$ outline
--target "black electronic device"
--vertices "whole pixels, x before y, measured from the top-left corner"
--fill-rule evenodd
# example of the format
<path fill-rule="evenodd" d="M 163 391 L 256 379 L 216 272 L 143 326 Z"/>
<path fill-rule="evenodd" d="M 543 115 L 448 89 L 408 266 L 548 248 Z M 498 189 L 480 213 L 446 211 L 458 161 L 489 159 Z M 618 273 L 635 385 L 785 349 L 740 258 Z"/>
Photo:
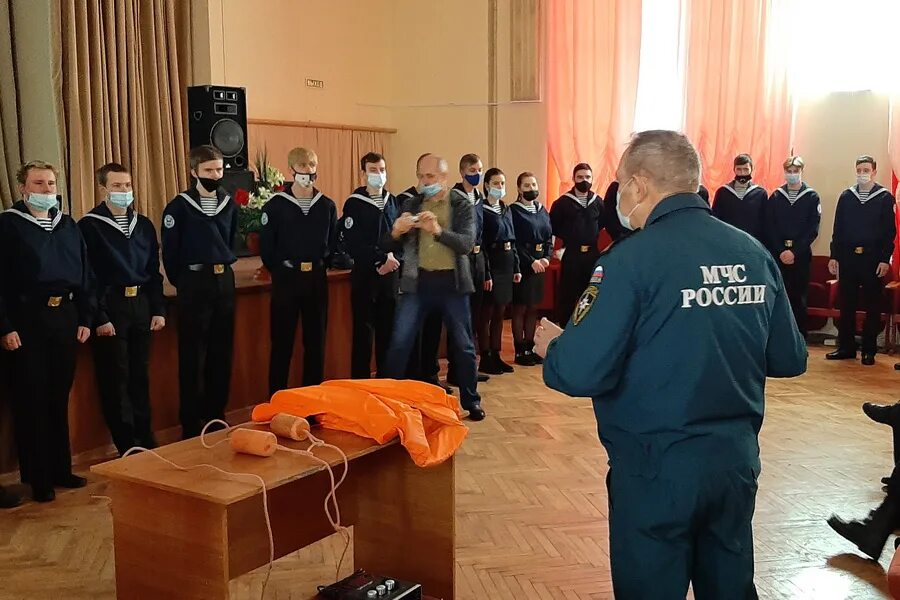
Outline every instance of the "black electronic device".
<path fill-rule="evenodd" d="M 187 87 L 189 143 L 191 148 L 203 145 L 212 145 L 223 153 L 225 171 L 248 169 L 247 114 L 245 88 L 214 85 L 204 85 Z"/>
<path fill-rule="evenodd" d="M 391 578 L 372 575 L 363 570 L 357 570 L 355 573 L 340 581 L 328 586 L 320 586 L 318 591 L 321 597 L 330 600 L 369 600 L 373 599 L 390 600 L 422 600 L 422 589 L 420 585 Z"/>

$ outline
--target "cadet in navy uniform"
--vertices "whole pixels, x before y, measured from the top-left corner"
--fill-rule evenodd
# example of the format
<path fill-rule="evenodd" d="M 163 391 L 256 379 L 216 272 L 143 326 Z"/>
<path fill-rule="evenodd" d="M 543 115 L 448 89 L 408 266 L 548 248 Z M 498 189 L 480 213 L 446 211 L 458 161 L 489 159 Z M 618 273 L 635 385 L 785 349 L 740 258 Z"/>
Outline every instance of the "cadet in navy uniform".
<path fill-rule="evenodd" d="M 501 358 L 503 326 L 506 309 L 512 300 L 514 284 L 522 280 L 518 254 L 515 247 L 515 232 L 510 208 L 502 202 L 506 194 L 505 174 L 499 168 L 490 168 L 485 175 L 485 200 L 482 207 L 483 215 L 483 240 L 486 270 L 486 288 L 478 335 L 481 353 L 479 368 L 483 373 L 494 374 L 511 373 L 514 369 Z"/>
<path fill-rule="evenodd" d="M 60 198 L 57 194 L 57 171 L 51 164 L 34 160 L 22 166 L 17 173 L 18 189 L 24 199 L 0 215 L 0 323 L 0 341 L 4 350 L 12 353 L 15 429 L 22 482 L 31 484 L 34 500 L 47 503 L 55 498 L 54 487 L 75 488 L 84 486 L 87 480 L 72 473 L 68 423 L 68 400 L 75 373 L 77 345 L 89 339 L 94 309 L 87 252 L 83 238 L 74 220 L 61 212 Z M 4 503 L 9 505 L 14 498 L 4 494 Z"/>
<path fill-rule="evenodd" d="M 200 146 L 189 151 L 189 164 L 194 185 L 171 200 L 164 210 L 161 233 L 163 263 L 168 279 L 177 289 L 180 411 L 182 434 L 185 439 L 199 435 L 206 422 L 215 419 L 224 419 L 224 411 L 228 402 L 232 367 L 234 324 L 234 276 L 231 265 L 237 260 L 232 250 L 238 225 L 238 211 L 231 198 L 220 186 L 223 170 L 223 155 L 213 146 Z M 220 428 L 214 425 L 209 430 Z"/>
<path fill-rule="evenodd" d="M 128 170 L 119 163 L 109 163 L 97 170 L 96 177 L 105 200 L 82 218 L 79 223 L 87 248 L 95 280 L 98 308 L 92 345 L 96 374 L 104 417 L 120 456 L 133 446 L 152 448 L 157 446 L 152 430 L 148 375 L 151 332 L 161 330 L 165 325 L 165 309 L 156 230 L 151 221 L 133 209 L 132 177 Z"/>
<path fill-rule="evenodd" d="M 880 320 L 883 284 L 882 278 L 888 273 L 896 232 L 894 212 L 895 199 L 889 191 L 874 181 L 878 166 L 873 157 L 864 155 L 856 159 L 857 185 L 849 188 L 840 195 L 836 209 L 831 247 L 830 272 L 838 278 L 841 309 L 837 350 L 826 355 L 829 360 L 855 359 L 857 346 L 855 342 L 857 298 L 861 286 L 866 314 L 862 335 L 862 365 L 874 365 Z"/>
<path fill-rule="evenodd" d="M 552 249 L 552 227 L 549 214 L 537 200 L 539 193 L 537 180 L 533 173 L 523 172 L 517 178 L 518 198 L 511 208 L 516 240 L 516 246 L 522 273 L 521 282 L 514 284 L 512 315 L 512 330 L 515 347 L 515 363 L 524 366 L 533 366 L 542 362 L 541 357 L 533 353 L 533 341 L 537 320 L 537 307 L 544 300 L 545 272 L 548 267 Z"/>
<path fill-rule="evenodd" d="M 821 216 L 821 204 L 817 192 L 802 181 L 804 162 L 801 156 L 791 156 L 783 163 L 786 184 L 776 189 L 766 204 L 766 224 L 767 244 L 780 268 L 789 300 L 801 335 L 805 338 L 807 334 L 807 297 L 812 257 L 811 245 L 817 237 Z"/>
<path fill-rule="evenodd" d="M 767 239 L 764 231 L 765 217 L 765 206 L 768 196 L 766 190 L 752 182 L 752 174 L 753 166 L 751 157 L 747 154 L 741 154 L 734 158 L 735 179 L 719 188 L 716 192 L 712 208 L 712 214 L 721 220 L 746 232 L 765 245 Z"/>
<path fill-rule="evenodd" d="M 771 254 L 759 242 L 711 217 L 709 208 L 696 192 L 700 171 L 698 155 L 685 135 L 670 131 L 648 131 L 636 134 L 618 166 L 621 222 L 626 229 L 641 229 L 602 254 L 570 324 L 564 331 L 544 319 L 536 337 L 536 352 L 546 353 L 543 375 L 548 386 L 573 397 L 592 397 L 600 440 L 609 454 L 610 556 L 614 593 L 617 598 L 684 598 L 691 583 L 696 599 L 755 598 L 752 522 L 760 467 L 758 437 L 763 418 L 765 377 L 792 377 L 806 371 L 807 350 L 796 328 L 779 270 Z"/>
<path fill-rule="evenodd" d="M 549 212 L 554 236 L 562 241 L 563 248 L 558 251 L 561 255 L 561 269 L 557 300 L 557 322 L 564 327 L 569 320 L 578 299 L 587 286 L 598 255 L 598 237 L 605 224 L 603 204 L 601 198 L 592 191 L 592 170 L 589 164 L 581 163 L 574 167 L 573 172 L 574 187 L 555 201 Z"/>
<path fill-rule="evenodd" d="M 459 163 L 459 171 L 462 181 L 452 187 L 467 197 L 474 208 L 475 222 L 475 242 L 469 256 L 475 291 L 469 295 L 473 330 L 477 335 L 486 284 L 485 256 L 482 252 L 483 214 L 481 208 L 484 200 L 478 188 L 482 181 L 483 163 L 478 155 L 472 153 L 461 156 Z M 426 317 L 422 332 L 422 363 L 429 379 L 437 379 L 439 369 L 437 360 L 442 324 L 439 312 L 435 312 Z M 447 383 L 455 386 L 459 384 L 455 367 L 453 343 L 453 337 L 447 336 L 448 371 L 447 376 Z M 482 372 L 477 374 L 478 382 L 484 382 L 490 377 Z"/>
<path fill-rule="evenodd" d="M 298 319 L 302 319 L 302 335 L 304 348 L 302 386 L 321 384 L 324 377 L 324 359 L 328 304 L 327 269 L 330 265 L 336 248 L 336 229 L 337 215 L 335 203 L 313 186 L 317 176 L 318 158 L 314 151 L 297 147 L 289 152 L 288 161 L 293 173 L 293 184 L 273 196 L 264 206 L 260 242 L 262 261 L 272 274 L 271 315 L 271 346 L 269 376 L 270 394 L 287 388 Z"/>
<path fill-rule="evenodd" d="M 338 243 L 341 250 L 353 259 L 351 277 L 351 302 L 353 317 L 351 376 L 356 379 L 370 378 L 373 336 L 378 377 L 382 376 L 385 358 L 390 342 L 399 283 L 399 261 L 392 252 L 382 251 L 380 242 L 385 235 L 390 232 L 399 213 L 397 201 L 386 189 L 387 174 L 384 156 L 371 152 L 362 157 L 360 165 L 365 185 L 357 189 L 346 199 L 338 226 Z"/>

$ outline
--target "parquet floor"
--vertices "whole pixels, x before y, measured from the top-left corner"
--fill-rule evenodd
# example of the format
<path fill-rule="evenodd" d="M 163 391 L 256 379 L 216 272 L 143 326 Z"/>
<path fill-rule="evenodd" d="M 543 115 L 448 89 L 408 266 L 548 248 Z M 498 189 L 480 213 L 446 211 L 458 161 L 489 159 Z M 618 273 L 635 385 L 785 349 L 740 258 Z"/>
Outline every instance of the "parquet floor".
<path fill-rule="evenodd" d="M 515 375 L 494 378 L 482 387 L 488 419 L 472 425 L 472 433 L 458 455 L 458 597 L 462 599 L 600 599 L 612 597 L 608 571 L 605 476 L 605 456 L 596 437 L 594 420 L 589 402 L 562 397 L 542 387 L 539 369 L 519 369 Z M 811 348 L 810 374 L 795 380 L 769 382 L 768 412 L 762 436 L 764 466 L 756 515 L 757 582 L 761 597 L 827 600 L 885 598 L 884 571 L 891 557 L 887 550 L 879 564 L 861 558 L 824 523 L 832 511 L 845 516 L 863 516 L 882 496 L 878 479 L 890 471 L 890 431 L 867 420 L 858 408 L 863 401 L 893 402 L 900 394 L 900 374 L 892 371 L 893 359 L 879 354 L 877 366 L 865 369 L 857 363 L 825 363 L 823 348 Z M 32 503 L 0 514 L 0 599 L 33 599 L 99 600 L 115 598 L 110 509 L 102 498 L 104 483 L 94 480 L 87 489 L 62 493 L 54 504 L 39 506 Z M 315 585 L 332 577 L 340 546 L 334 538 L 277 562 L 266 597 L 271 599 L 309 598 Z M 262 574 L 258 571 L 232 582 L 232 598 L 258 598 Z"/>

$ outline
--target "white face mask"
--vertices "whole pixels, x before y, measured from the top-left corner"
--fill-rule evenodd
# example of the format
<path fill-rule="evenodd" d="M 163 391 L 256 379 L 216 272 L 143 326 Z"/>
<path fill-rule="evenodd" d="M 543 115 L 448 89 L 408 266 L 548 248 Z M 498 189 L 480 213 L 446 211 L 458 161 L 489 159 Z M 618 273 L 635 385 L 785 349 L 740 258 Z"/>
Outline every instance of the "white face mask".
<path fill-rule="evenodd" d="M 367 182 L 368 186 L 374 189 L 382 189 L 386 183 L 387 179 L 386 173 L 367 173 Z"/>
<path fill-rule="evenodd" d="M 294 181 L 302 187 L 311 187 L 316 179 L 316 173 L 294 173 Z"/>
<path fill-rule="evenodd" d="M 869 183 L 870 183 L 872 178 L 870 174 L 864 174 L 858 174 L 856 180 L 857 178 L 857 184 L 860 185 L 865 185 Z"/>

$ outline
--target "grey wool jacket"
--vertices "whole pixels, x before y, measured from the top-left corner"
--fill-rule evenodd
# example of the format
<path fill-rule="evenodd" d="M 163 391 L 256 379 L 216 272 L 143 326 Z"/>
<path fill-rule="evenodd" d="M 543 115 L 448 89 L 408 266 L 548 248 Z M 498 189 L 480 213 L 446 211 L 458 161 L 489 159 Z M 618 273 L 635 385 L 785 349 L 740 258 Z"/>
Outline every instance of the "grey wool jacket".
<path fill-rule="evenodd" d="M 450 222 L 436 239 L 440 243 L 448 247 L 456 254 L 455 268 L 457 292 L 466 294 L 475 292 L 468 255 L 473 249 L 475 238 L 475 221 L 474 208 L 466 195 L 456 189 L 448 189 L 448 194 L 451 207 L 450 214 Z M 395 240 L 388 231 L 382 244 L 387 248 L 402 256 L 400 287 L 400 293 L 416 293 L 418 284 L 419 266 L 418 250 L 420 230 L 415 228 Z M 400 212 L 414 214 L 421 212 L 423 198 L 420 194 L 406 198 L 401 206 Z"/>

